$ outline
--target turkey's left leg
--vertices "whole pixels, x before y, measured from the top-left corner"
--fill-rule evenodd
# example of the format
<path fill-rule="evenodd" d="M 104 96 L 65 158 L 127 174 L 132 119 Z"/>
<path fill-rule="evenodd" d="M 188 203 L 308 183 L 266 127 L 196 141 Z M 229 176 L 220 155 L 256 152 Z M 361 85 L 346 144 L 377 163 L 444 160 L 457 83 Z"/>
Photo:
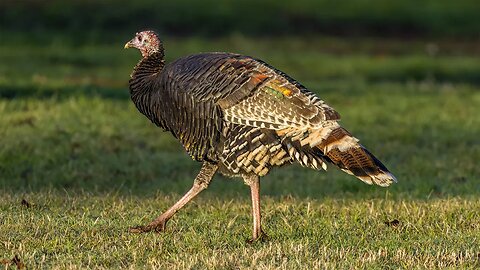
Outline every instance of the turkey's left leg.
<path fill-rule="evenodd" d="M 248 242 L 253 242 L 262 238 L 265 238 L 266 236 L 261 227 L 261 222 L 260 199 L 260 181 L 259 176 L 255 175 L 249 175 L 247 176 L 243 176 L 245 183 L 250 186 L 251 192 L 252 209 L 253 223 L 253 238 Z"/>
<path fill-rule="evenodd" d="M 137 233 L 148 232 L 153 230 L 157 232 L 165 231 L 166 222 L 179 210 L 197 195 L 202 191 L 207 188 L 210 182 L 218 168 L 218 166 L 207 162 L 204 162 L 201 169 L 199 173 L 195 179 L 192 188 L 177 202 L 170 208 L 150 223 L 144 226 L 139 226 L 130 228 L 130 232 Z"/>

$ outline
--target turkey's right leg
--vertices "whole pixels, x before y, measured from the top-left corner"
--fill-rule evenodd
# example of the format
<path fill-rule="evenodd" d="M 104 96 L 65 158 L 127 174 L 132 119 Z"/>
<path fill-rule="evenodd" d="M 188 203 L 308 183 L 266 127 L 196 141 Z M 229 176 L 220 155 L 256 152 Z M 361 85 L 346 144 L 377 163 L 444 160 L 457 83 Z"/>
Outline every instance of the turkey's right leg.
<path fill-rule="evenodd" d="M 251 190 L 252 211 L 253 221 L 253 228 L 252 232 L 254 237 L 248 241 L 250 244 L 260 239 L 266 240 L 267 236 L 263 231 L 261 227 L 261 221 L 260 198 L 260 181 L 259 176 L 255 175 L 250 175 L 246 176 L 243 176 L 246 184 L 250 186 Z"/>
<path fill-rule="evenodd" d="M 192 188 L 177 202 L 170 208 L 150 223 L 144 226 L 139 226 L 130 228 L 129 232 L 137 233 L 148 232 L 153 230 L 157 232 L 164 231 L 167 221 L 179 210 L 184 206 L 197 195 L 202 191 L 207 188 L 214 175 L 218 168 L 218 166 L 207 162 L 204 162 L 201 169 L 199 173 L 195 179 Z"/>

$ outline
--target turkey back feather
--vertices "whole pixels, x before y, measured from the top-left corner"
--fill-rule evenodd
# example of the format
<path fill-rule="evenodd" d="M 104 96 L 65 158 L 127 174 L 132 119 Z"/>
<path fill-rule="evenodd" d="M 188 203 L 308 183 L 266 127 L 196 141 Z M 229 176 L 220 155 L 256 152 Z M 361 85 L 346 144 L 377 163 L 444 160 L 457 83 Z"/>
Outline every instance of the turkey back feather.
<path fill-rule="evenodd" d="M 332 163 L 344 171 L 357 177 L 366 183 L 386 186 L 396 180 L 381 162 L 360 144 L 358 140 L 339 125 L 340 115 L 317 96 L 289 76 L 259 60 L 237 54 L 221 53 L 207 53 L 188 56 L 163 66 L 163 50 L 142 60 L 136 67 L 129 82 L 132 98 L 138 109 L 154 123 L 170 132 L 179 139 L 192 158 L 199 161 L 205 160 L 218 163 L 224 167 L 228 174 L 237 175 L 254 173 L 261 176 L 266 175 L 273 166 L 280 166 L 297 160 L 301 165 L 315 169 L 326 168 L 326 162 Z"/>

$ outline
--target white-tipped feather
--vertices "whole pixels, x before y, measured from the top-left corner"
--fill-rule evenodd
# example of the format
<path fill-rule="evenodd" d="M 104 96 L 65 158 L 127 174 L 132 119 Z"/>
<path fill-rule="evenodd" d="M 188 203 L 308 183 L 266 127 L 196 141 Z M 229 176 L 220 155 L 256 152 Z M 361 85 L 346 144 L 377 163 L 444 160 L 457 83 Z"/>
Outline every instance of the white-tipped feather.
<path fill-rule="evenodd" d="M 253 160 L 254 157 L 264 148 L 266 147 L 263 145 L 261 145 L 255 149 L 251 152 L 249 154 L 247 158 L 247 159 L 252 160 Z"/>
<path fill-rule="evenodd" d="M 325 162 L 321 162 L 321 165 L 324 170 L 327 171 L 327 164 Z"/>
<path fill-rule="evenodd" d="M 316 159 L 312 159 L 312 164 L 315 169 L 318 169 L 318 163 Z"/>
<path fill-rule="evenodd" d="M 359 140 L 354 137 L 348 136 L 346 136 L 341 139 L 333 142 L 325 146 L 323 151 L 326 153 L 330 152 L 333 148 L 338 148 L 340 152 L 344 152 L 351 148 L 357 148 L 358 146 L 358 142 Z"/>
<path fill-rule="evenodd" d="M 372 175 L 373 180 L 377 185 L 385 187 L 395 182 L 396 184 L 397 180 L 391 173 L 385 172 L 381 172 L 383 173 L 373 176 Z"/>
<path fill-rule="evenodd" d="M 330 135 L 332 131 L 340 127 L 340 126 L 337 122 L 331 121 L 327 121 L 322 128 L 315 130 L 311 133 L 309 137 L 313 137 L 312 138 L 309 143 L 312 148 L 316 146 L 326 139 Z"/>
<path fill-rule="evenodd" d="M 303 162 L 306 166 L 308 163 L 308 156 L 306 155 L 304 155 L 302 161 L 303 159 Z"/>

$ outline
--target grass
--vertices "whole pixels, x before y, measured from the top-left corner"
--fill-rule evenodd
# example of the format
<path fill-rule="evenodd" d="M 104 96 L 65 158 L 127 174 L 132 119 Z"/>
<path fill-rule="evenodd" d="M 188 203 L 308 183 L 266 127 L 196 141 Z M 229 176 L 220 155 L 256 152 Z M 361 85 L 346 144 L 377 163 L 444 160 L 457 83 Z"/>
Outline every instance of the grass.
<path fill-rule="evenodd" d="M 342 40 L 316 39 L 306 41 L 282 39 L 274 40 L 253 40 L 236 36 L 212 41 L 197 39 L 166 39 L 168 59 L 201 51 L 235 51 L 257 56 L 297 78 L 341 113 L 343 125 L 354 134 L 394 172 L 400 182 L 387 189 L 366 185 L 330 166 L 327 173 L 292 166 L 275 170 L 262 180 L 262 206 L 265 228 L 270 237 L 267 242 L 250 245 L 245 242 L 251 232 L 249 190 L 242 182 L 217 176 L 209 188 L 171 220 L 165 234 L 130 235 L 125 228 L 147 222 L 176 201 L 191 185 L 200 164 L 191 161 L 172 137 L 156 128 L 139 114 L 129 100 L 127 85 L 128 75 L 138 59 L 138 53 L 121 49 L 122 45 L 61 45 L 55 42 L 38 46 L 14 43 L 0 45 L 0 158 L 0 258 L 5 264 L 16 255 L 29 268 L 197 268 L 257 268 L 261 269 L 324 268 L 476 268 L 480 266 L 479 186 L 480 134 L 480 68 L 477 50 L 457 50 L 464 47 L 454 42 L 435 44 L 440 48 L 435 55 L 428 54 L 422 41 L 401 47 L 389 41 L 359 40 L 355 47 Z"/>
<path fill-rule="evenodd" d="M 287 197 L 281 199 L 269 197 L 264 198 L 263 214 L 270 240 L 264 243 L 247 244 L 245 240 L 250 233 L 249 198 L 216 198 L 212 195 L 204 194 L 170 222 L 167 233 L 159 234 L 131 235 L 125 231 L 125 226 L 147 221 L 161 209 L 168 207 L 179 196 L 158 196 L 162 199 L 139 196 L 123 196 L 113 193 L 100 195 L 52 191 L 44 193 L 22 194 L 35 200 L 36 204 L 28 209 L 18 203 L 22 196 L 6 196 L 2 202 L 1 210 L 13 213 L 3 219 L 2 230 L 8 231 L 8 240 L 2 240 L 4 249 L 14 250 L 31 268 L 91 268 L 95 267 L 118 268 L 236 268 L 249 268 L 270 269 L 275 267 L 288 269 L 297 268 L 412 268 L 424 265 L 429 268 L 478 267 L 478 232 L 480 228 L 478 224 L 480 201 L 455 198 L 423 201 L 401 200 L 396 201 L 380 198 L 364 200 L 334 199 L 311 200 Z M 400 220 L 400 224 L 387 226 L 384 221 Z"/>

